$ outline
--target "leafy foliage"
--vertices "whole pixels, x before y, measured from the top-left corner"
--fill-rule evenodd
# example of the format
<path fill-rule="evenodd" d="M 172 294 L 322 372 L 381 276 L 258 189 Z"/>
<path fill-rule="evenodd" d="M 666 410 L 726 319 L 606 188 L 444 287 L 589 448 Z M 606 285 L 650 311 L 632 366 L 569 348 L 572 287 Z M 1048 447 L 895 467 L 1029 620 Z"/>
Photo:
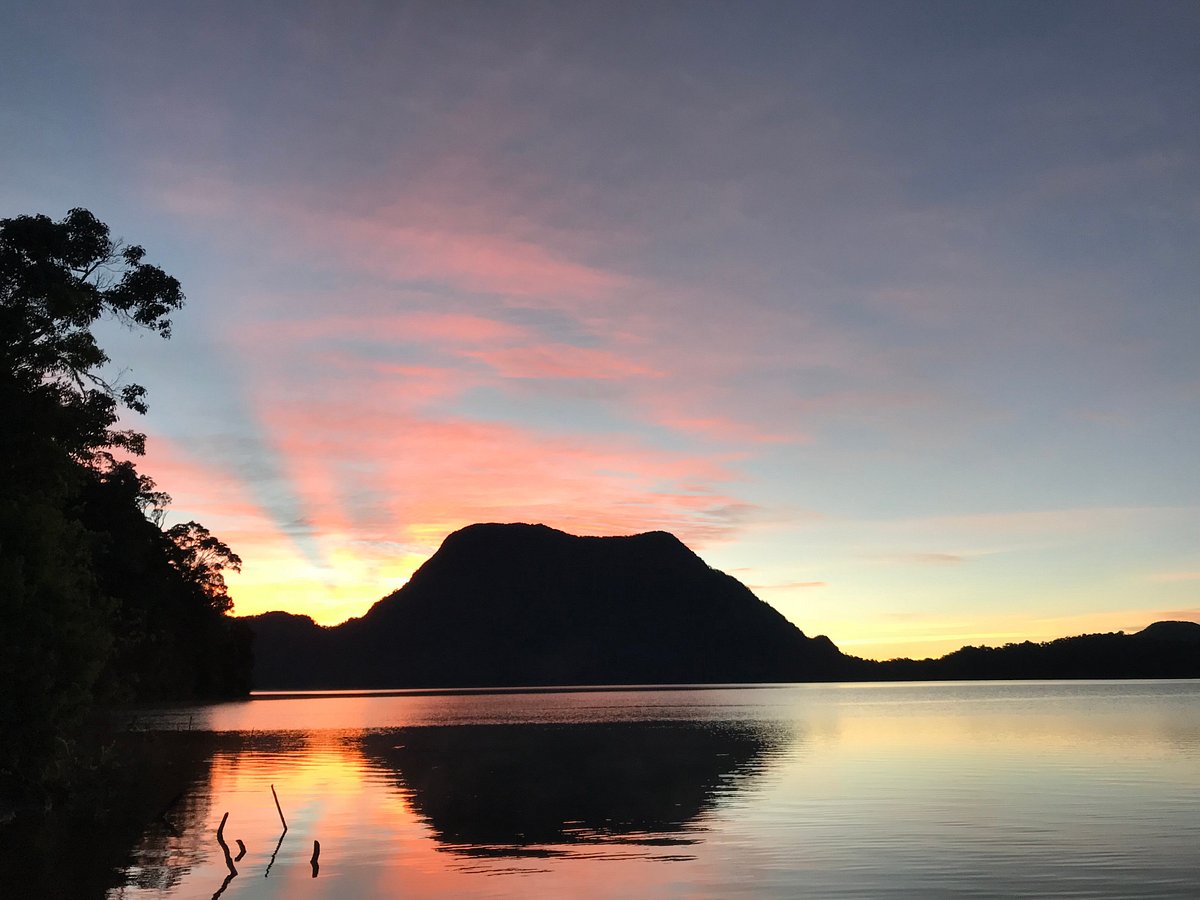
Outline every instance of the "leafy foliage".
<path fill-rule="evenodd" d="M 178 281 L 154 266 L 143 263 L 144 250 L 137 246 L 124 246 L 110 238 L 108 228 L 86 210 L 74 209 L 58 224 L 44 216 L 22 216 L 0 222 L 0 366 L 27 403 L 26 411 L 64 451 L 84 461 L 98 448 L 119 447 L 140 455 L 144 447 L 144 436 L 135 432 L 113 430 L 119 404 L 141 413 L 146 413 L 145 390 L 137 384 L 119 385 L 106 381 L 97 371 L 110 361 L 90 330 L 97 320 L 106 314 L 135 327 L 143 327 L 167 338 L 171 332 L 169 314 L 183 306 L 184 296 Z"/>

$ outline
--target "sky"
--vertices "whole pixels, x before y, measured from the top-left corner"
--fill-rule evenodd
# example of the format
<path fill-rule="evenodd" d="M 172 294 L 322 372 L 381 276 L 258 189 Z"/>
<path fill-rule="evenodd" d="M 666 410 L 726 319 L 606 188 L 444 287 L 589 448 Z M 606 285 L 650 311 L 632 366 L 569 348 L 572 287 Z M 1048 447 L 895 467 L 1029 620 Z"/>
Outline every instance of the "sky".
<path fill-rule="evenodd" d="M 713 566 L 736 576 L 808 634 L 828 634 L 844 651 L 873 658 L 938 655 L 961 646 L 1140 628 L 1158 619 L 1200 619 L 1200 6 L 1194 3 L 1036 2 L 980 3 L 6 3 L 0 11 L 0 217 L 87 208 L 183 283 L 188 299 L 169 342 L 105 325 L 102 338 L 118 374 L 149 389 L 148 454 L 139 467 L 175 498 L 168 522 L 199 519 L 244 558 L 230 582 L 238 614 L 284 609 L 336 624 L 400 586 L 452 530 L 475 521 L 540 522 L 580 535 L 672 531 Z"/>

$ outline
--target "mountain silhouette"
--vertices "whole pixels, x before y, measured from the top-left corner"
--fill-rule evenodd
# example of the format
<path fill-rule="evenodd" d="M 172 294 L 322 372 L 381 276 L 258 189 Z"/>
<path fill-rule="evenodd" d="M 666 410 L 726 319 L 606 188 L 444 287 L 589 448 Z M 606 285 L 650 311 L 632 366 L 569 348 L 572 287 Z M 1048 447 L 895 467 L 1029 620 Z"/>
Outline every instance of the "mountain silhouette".
<path fill-rule="evenodd" d="M 840 673 L 844 657 L 828 638 L 807 636 L 737 580 L 710 567 L 675 537 L 662 531 L 619 537 L 576 537 L 540 524 L 477 524 L 452 533 L 403 588 L 377 602 L 365 615 L 331 628 L 318 627 L 310 618 L 275 612 L 247 618 L 255 634 L 255 688 L 266 689 L 780 682 L 830 679 Z"/>

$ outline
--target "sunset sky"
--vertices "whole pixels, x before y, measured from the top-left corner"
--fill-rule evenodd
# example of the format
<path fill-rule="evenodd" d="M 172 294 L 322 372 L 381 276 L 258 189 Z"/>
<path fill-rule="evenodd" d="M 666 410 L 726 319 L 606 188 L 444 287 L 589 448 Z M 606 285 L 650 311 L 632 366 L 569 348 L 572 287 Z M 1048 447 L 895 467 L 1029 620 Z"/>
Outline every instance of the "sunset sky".
<path fill-rule="evenodd" d="M 175 498 L 169 522 L 198 518 L 245 559 L 231 583 L 239 614 L 282 608 L 336 624 L 400 586 L 451 530 L 476 521 L 539 521 L 581 535 L 671 530 L 712 565 L 736 576 L 802 628 L 860 656 L 937 655 L 959 646 L 1142 627 L 1160 618 L 1200 619 L 1200 3 L 939 3 L 6 3 L 0 14 L 0 217 L 86 207 L 182 282 L 189 301 L 169 342 L 107 328 L 102 339 L 118 367 L 149 389 L 149 452 L 141 467 Z"/>

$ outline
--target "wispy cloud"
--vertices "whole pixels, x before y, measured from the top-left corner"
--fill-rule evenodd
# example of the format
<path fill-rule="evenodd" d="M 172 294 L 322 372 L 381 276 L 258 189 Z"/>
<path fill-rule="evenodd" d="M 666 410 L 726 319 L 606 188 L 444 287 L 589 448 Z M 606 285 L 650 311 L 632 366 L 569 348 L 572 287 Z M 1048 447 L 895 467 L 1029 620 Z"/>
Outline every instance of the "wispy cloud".
<path fill-rule="evenodd" d="M 778 590 L 785 591 L 796 589 L 806 589 L 827 587 L 828 583 L 824 581 L 794 581 L 790 582 L 759 584 L 746 585 L 753 590 L 772 591 Z"/>
<path fill-rule="evenodd" d="M 588 379 L 610 380 L 661 377 L 661 372 L 611 351 L 595 348 L 549 343 L 543 343 L 533 346 L 464 351 L 464 355 L 484 362 L 505 378 L 530 379 L 558 379 L 565 380 Z"/>
<path fill-rule="evenodd" d="M 904 553 L 888 554 L 869 557 L 873 561 L 881 563 L 895 564 L 932 565 L 937 566 L 962 564 L 969 561 L 969 557 L 959 554 L 936 552 L 916 552 L 912 553 Z"/>

